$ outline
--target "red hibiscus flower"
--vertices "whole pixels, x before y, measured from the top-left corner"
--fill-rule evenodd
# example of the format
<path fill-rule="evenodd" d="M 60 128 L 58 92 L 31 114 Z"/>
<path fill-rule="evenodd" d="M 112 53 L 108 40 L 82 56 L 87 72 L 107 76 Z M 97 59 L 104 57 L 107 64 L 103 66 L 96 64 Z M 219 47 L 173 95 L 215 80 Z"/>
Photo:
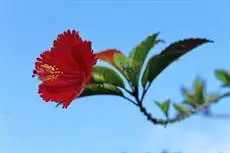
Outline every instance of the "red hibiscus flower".
<path fill-rule="evenodd" d="M 43 52 L 37 60 L 35 64 L 35 69 L 33 72 L 33 77 L 36 76 L 43 82 L 39 86 L 38 92 L 43 99 L 47 102 L 52 101 L 50 102 L 62 103 L 63 107 L 61 108 L 67 108 L 72 101 L 82 93 L 91 80 L 93 67 L 96 63 L 96 57 L 93 53 L 93 51 L 91 48 L 91 42 L 82 39 L 79 35 L 79 33 L 74 30 L 68 30 L 63 33 L 59 34 L 56 40 L 54 41 L 53 46 L 50 50 Z"/>

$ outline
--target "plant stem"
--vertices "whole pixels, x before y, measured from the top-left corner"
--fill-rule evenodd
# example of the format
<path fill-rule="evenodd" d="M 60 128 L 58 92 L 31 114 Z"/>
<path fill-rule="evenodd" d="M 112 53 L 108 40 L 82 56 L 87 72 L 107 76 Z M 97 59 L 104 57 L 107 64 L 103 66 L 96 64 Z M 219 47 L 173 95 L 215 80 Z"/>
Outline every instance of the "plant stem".
<path fill-rule="evenodd" d="M 138 107 L 138 104 L 136 102 L 129 98 L 123 95 L 122 97 L 127 100 L 133 104 Z"/>
<path fill-rule="evenodd" d="M 215 99 L 212 100 L 206 103 L 205 103 L 199 107 L 195 109 L 191 110 L 190 111 L 189 113 L 181 115 L 178 115 L 170 119 L 171 118 L 167 119 L 158 119 L 152 116 L 152 114 L 148 112 L 144 106 L 143 105 L 141 101 L 137 101 L 138 107 L 139 107 L 141 112 L 147 117 L 147 120 L 151 121 L 155 126 L 155 124 L 166 125 L 170 123 L 174 123 L 180 121 L 193 115 L 194 114 L 198 113 L 199 112 L 203 109 L 211 105 L 211 104 L 215 104 L 216 103 L 220 100 L 230 96 L 230 92 L 227 92 L 223 94 Z"/>
<path fill-rule="evenodd" d="M 150 82 L 147 86 L 147 87 L 144 88 L 143 91 L 141 98 L 141 102 L 142 102 L 148 90 L 151 85 L 151 84 Z"/>
<path fill-rule="evenodd" d="M 120 88 L 124 90 L 129 94 L 132 96 L 133 96 L 133 92 L 128 90 L 128 89 L 121 87 Z"/>

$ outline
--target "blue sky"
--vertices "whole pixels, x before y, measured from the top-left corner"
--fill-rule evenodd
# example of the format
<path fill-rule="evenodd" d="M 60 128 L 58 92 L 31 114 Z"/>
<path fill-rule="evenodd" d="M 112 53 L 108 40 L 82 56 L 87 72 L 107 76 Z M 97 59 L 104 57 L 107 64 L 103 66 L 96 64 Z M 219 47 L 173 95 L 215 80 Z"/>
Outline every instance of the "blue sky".
<path fill-rule="evenodd" d="M 150 56 L 158 52 L 171 42 L 182 38 L 193 37 L 206 37 L 215 41 L 215 44 L 208 44 L 198 48 L 185 56 L 165 70 L 154 82 L 145 100 L 145 105 L 158 117 L 161 112 L 153 106 L 153 99 L 162 100 L 169 98 L 178 101 L 182 99 L 178 88 L 183 85 L 190 86 L 195 76 L 200 75 L 207 79 L 208 91 L 218 91 L 219 83 L 214 77 L 213 72 L 215 68 L 228 68 L 230 54 L 229 31 L 230 24 L 229 19 L 230 12 L 229 7 L 230 2 L 226 1 L 202 0 L 185 0 L 127 1 L 80 1 L 74 0 L 56 1 L 52 0 L 48 1 L 42 0 L 38 1 L 20 0 L 16 1 L 10 0 L 0 0 L 0 19 L 1 23 L 0 34 L 0 67 L 1 71 L 0 80 L 1 87 L 0 116 L 0 152 L 5 153 L 117 153 L 125 152 L 130 153 L 143 153 L 147 152 L 156 153 L 167 147 L 172 151 L 182 151 L 186 153 L 213 153 L 217 150 L 230 153 L 230 138 L 229 131 L 230 121 L 209 119 L 198 116 L 193 117 L 183 122 L 170 125 L 166 128 L 153 125 L 145 120 L 136 107 L 117 97 L 110 97 L 106 96 L 76 99 L 67 110 L 56 108 L 54 103 L 44 103 L 37 93 L 38 81 L 31 77 L 35 59 L 43 51 L 51 46 L 58 33 L 70 28 L 78 30 L 83 38 L 93 42 L 93 47 L 96 52 L 108 48 L 118 48 L 126 54 L 149 34 L 160 31 L 160 37 L 167 42 L 158 46 L 151 52 Z M 230 104 L 225 100 L 213 107 L 213 111 L 229 113 Z"/>

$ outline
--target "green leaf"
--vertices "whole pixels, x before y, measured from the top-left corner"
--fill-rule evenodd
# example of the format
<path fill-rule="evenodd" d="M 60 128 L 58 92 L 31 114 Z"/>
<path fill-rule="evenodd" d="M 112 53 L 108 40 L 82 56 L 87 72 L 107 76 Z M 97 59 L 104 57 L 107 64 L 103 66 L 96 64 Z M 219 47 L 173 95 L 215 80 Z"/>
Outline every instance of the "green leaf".
<path fill-rule="evenodd" d="M 194 96 L 196 97 L 195 101 L 196 99 L 196 103 L 201 104 L 205 103 L 205 96 L 204 98 L 206 90 L 205 86 L 205 82 L 202 80 L 200 79 L 202 78 L 197 77 L 194 82 L 194 91 L 195 95 Z"/>
<path fill-rule="evenodd" d="M 122 62 L 125 62 L 122 60 L 128 60 L 128 58 L 120 51 L 116 49 L 108 49 L 103 51 L 102 51 L 95 54 L 97 59 L 101 60 L 105 62 L 106 62 L 111 65 L 116 69 L 123 74 L 125 78 L 129 78 L 127 76 L 127 72 L 125 75 L 124 70 L 122 66 L 124 66 L 121 64 L 127 64 Z"/>
<path fill-rule="evenodd" d="M 221 69 L 219 69 L 215 71 L 215 74 L 217 78 L 221 81 L 225 83 L 225 82 L 229 81 L 227 79 L 228 74 L 225 70 Z"/>
<path fill-rule="evenodd" d="M 113 70 L 109 68 L 101 66 L 95 66 L 93 70 L 93 74 L 94 82 L 99 83 L 106 83 L 110 84 L 124 88 L 124 83 L 121 77 Z"/>
<path fill-rule="evenodd" d="M 219 69 L 215 71 L 215 74 L 217 78 L 221 81 L 222 81 L 224 86 L 229 86 L 230 84 L 230 72 L 226 72 L 228 71 L 221 69 Z"/>
<path fill-rule="evenodd" d="M 207 39 L 197 38 L 188 38 L 190 39 L 186 39 L 179 41 L 175 42 L 171 44 L 162 51 L 161 53 L 154 56 L 149 60 L 146 68 L 142 77 L 142 84 L 144 88 L 148 82 L 151 83 L 163 70 L 180 57 L 187 53 L 193 49 L 205 43 L 212 42 L 214 42 Z"/>
<path fill-rule="evenodd" d="M 189 89 L 185 87 L 181 87 L 181 92 L 183 96 L 185 99 L 185 100 L 189 100 L 194 99 L 192 97 L 192 93 L 189 92 L 191 91 L 187 90 Z"/>
<path fill-rule="evenodd" d="M 195 81 L 194 79 L 193 87 L 193 91 L 189 91 L 187 88 L 183 87 L 181 89 L 182 94 L 185 99 L 184 102 L 186 104 L 188 104 L 194 108 L 196 108 L 201 105 L 205 103 L 206 102 L 205 100 L 206 92 L 205 83 L 200 77 L 196 77 Z"/>
<path fill-rule="evenodd" d="M 197 106 L 195 99 L 196 99 L 194 95 L 185 87 L 182 87 L 181 90 L 183 96 L 185 100 L 184 99 L 184 103 L 189 105 L 193 107 L 194 108 L 198 107 Z"/>
<path fill-rule="evenodd" d="M 187 109 L 183 107 L 185 106 L 178 104 L 173 104 L 174 107 L 180 114 L 185 115 L 190 113 L 191 112 Z"/>
<path fill-rule="evenodd" d="M 170 100 L 167 100 L 165 101 L 162 103 L 161 103 L 157 101 L 155 102 L 156 104 L 161 110 L 168 119 L 168 117 L 169 113 L 168 115 L 169 112 Z"/>
<path fill-rule="evenodd" d="M 106 49 L 106 50 L 99 52 L 95 54 L 97 59 L 104 61 L 112 65 L 116 68 L 116 65 L 114 65 L 114 61 L 115 63 L 114 59 L 114 55 L 117 54 L 122 54 L 122 55 L 124 54 L 120 51 L 116 49 Z"/>
<path fill-rule="evenodd" d="M 118 88 L 115 86 L 111 84 L 101 83 L 102 84 L 91 83 L 93 84 L 89 84 L 86 88 L 81 94 L 78 98 L 90 96 L 103 95 L 110 95 L 119 96 L 123 96 L 123 92 Z M 56 105 L 57 108 L 61 103 L 61 102 Z"/>
<path fill-rule="evenodd" d="M 114 54 L 113 56 L 114 60 L 114 64 L 117 68 L 125 77 L 125 78 L 129 79 L 129 77 L 128 73 L 130 69 L 129 70 L 128 63 L 129 59 L 123 54 Z"/>
<path fill-rule="evenodd" d="M 133 49 L 132 50 L 129 56 L 130 60 L 130 66 L 132 66 L 136 64 L 137 63 L 139 63 L 141 65 L 143 64 L 146 57 L 149 52 L 154 46 L 160 42 L 162 42 L 162 40 L 158 40 L 157 37 L 159 34 L 160 33 L 155 33 L 149 36 L 143 41 Z"/>
<path fill-rule="evenodd" d="M 139 78 L 140 72 L 140 71 L 149 51 L 157 44 L 161 42 L 162 42 L 162 40 L 158 40 L 157 37 L 159 34 L 160 33 L 155 33 L 149 36 L 143 41 L 133 49 L 132 50 L 129 56 L 129 66 L 132 70 L 133 72 L 129 73 L 133 76 L 131 76 L 132 85 L 137 86 Z M 132 75 L 133 73 L 136 75 Z"/>
<path fill-rule="evenodd" d="M 83 92 L 79 97 L 93 96 L 96 95 L 110 95 L 123 96 L 123 94 L 121 90 L 115 86 L 110 84 L 105 84 L 105 83 L 103 84 L 89 84 Z"/>

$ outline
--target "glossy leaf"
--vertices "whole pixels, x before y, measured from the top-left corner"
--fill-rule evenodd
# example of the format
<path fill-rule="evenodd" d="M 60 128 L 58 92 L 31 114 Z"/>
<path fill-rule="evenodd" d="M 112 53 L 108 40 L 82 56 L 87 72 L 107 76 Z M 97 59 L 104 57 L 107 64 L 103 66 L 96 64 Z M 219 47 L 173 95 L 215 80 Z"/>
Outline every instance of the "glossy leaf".
<path fill-rule="evenodd" d="M 106 83 L 111 84 L 117 86 L 124 87 L 124 83 L 121 77 L 113 70 L 109 68 L 101 66 L 95 66 L 93 70 L 93 76 L 94 82 L 99 83 Z"/>
<path fill-rule="evenodd" d="M 161 110 L 168 119 L 168 117 L 169 113 L 168 115 L 169 112 L 170 100 L 167 100 L 161 103 L 157 101 L 155 102 L 156 104 Z"/>
<path fill-rule="evenodd" d="M 149 51 L 157 44 L 162 41 L 157 39 L 157 37 L 159 34 L 160 33 L 155 33 L 149 36 L 137 46 L 132 50 L 129 56 L 129 67 L 134 71 L 130 74 L 135 73 L 135 75 L 132 75 L 132 82 L 135 87 L 138 83 L 139 75 L 140 75 L 140 71 Z"/>
<path fill-rule="evenodd" d="M 129 56 L 130 60 L 130 66 L 137 64 L 135 63 L 143 64 L 146 57 L 149 52 L 154 46 L 160 42 L 162 41 L 160 40 L 158 40 L 157 37 L 159 34 L 160 33 L 155 33 L 149 36 L 143 41 L 132 50 Z"/>
<path fill-rule="evenodd" d="M 125 78 L 129 79 L 130 78 L 129 75 L 130 68 L 128 66 L 129 59 L 123 54 L 114 54 L 114 64 L 117 68 L 125 77 Z"/>
<path fill-rule="evenodd" d="M 111 84 L 102 83 L 98 84 L 96 83 L 92 83 L 90 84 L 86 87 L 86 88 L 81 94 L 78 98 L 90 96 L 108 95 L 119 96 L 123 96 L 123 92 L 118 88 L 115 86 Z M 55 106 L 57 107 L 62 103 L 59 103 Z"/>
<path fill-rule="evenodd" d="M 151 83 L 163 70 L 180 57 L 187 53 L 193 49 L 205 43 L 212 42 L 212 41 L 206 39 L 198 38 L 189 38 L 191 39 L 186 39 L 179 41 L 175 42 L 171 44 L 162 51 L 161 53 L 154 56 L 149 60 L 146 68 L 144 71 L 144 73 L 142 79 L 142 84 L 144 88 L 148 82 Z"/>
<path fill-rule="evenodd" d="M 115 86 L 110 84 L 91 84 L 87 86 L 87 87 L 79 97 L 83 97 L 97 95 L 113 95 L 122 96 L 123 94 L 121 90 Z"/>

